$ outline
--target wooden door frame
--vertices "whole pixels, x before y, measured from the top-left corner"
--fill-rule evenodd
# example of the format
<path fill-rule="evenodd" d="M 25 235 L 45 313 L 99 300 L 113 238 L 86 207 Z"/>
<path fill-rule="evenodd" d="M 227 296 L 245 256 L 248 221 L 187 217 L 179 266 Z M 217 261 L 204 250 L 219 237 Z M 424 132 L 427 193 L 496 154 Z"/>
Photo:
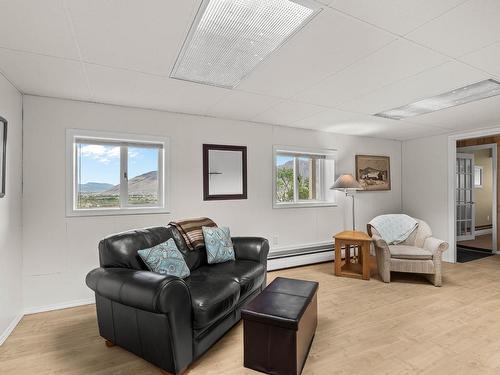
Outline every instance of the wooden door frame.
<path fill-rule="evenodd" d="M 453 134 L 448 136 L 448 216 L 448 240 L 451 251 L 445 252 L 443 255 L 443 260 L 455 263 L 457 254 L 455 237 L 456 235 L 456 226 L 455 222 L 456 212 L 455 196 L 456 192 L 455 186 L 456 164 L 456 157 L 457 149 L 456 145 L 457 141 L 467 139 L 484 137 L 489 136 L 500 135 L 500 127 L 495 128 L 472 131 Z M 494 176 L 497 176 L 496 170 L 494 170 Z M 497 210 L 496 204 L 493 210 Z M 496 182 L 496 178 L 494 178 L 495 184 Z M 495 211 L 495 218 L 497 216 Z"/>
<path fill-rule="evenodd" d="M 492 222 L 492 253 L 498 253 L 497 246 L 497 240 L 498 242 L 497 233 L 497 192 L 497 143 L 489 143 L 487 144 L 483 144 L 471 146 L 468 146 L 457 148 L 461 152 L 472 152 L 480 150 L 489 149 L 492 151 L 492 210 L 491 214 Z"/>

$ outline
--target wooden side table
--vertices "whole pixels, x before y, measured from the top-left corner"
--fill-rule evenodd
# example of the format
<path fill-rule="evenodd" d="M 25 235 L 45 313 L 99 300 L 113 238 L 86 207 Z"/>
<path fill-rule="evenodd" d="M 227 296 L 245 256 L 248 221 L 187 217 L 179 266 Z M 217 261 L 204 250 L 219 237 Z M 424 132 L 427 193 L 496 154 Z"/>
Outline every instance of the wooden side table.
<path fill-rule="evenodd" d="M 335 245 L 335 276 L 342 276 L 358 278 L 365 280 L 370 280 L 370 245 L 372 241 L 371 237 L 366 233 L 358 231 L 344 231 L 334 235 Z M 351 263 L 351 258 L 350 253 L 351 247 L 358 247 L 359 249 L 358 263 Z M 342 261 L 341 254 L 342 247 L 345 247 L 345 262 Z"/>

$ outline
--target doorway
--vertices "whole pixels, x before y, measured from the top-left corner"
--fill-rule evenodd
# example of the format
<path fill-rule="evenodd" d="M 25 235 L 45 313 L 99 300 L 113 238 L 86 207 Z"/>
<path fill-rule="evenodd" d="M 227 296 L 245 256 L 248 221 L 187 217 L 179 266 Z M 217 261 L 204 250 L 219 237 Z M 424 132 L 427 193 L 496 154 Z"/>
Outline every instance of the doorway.
<path fill-rule="evenodd" d="M 469 140 L 465 139 L 457 141 L 456 166 L 456 196 L 456 239 L 457 249 L 456 260 L 461 263 L 475 260 L 490 256 L 496 253 L 497 222 L 496 207 L 497 194 L 496 187 L 497 143 L 477 144 L 482 141 L 477 139 Z"/>

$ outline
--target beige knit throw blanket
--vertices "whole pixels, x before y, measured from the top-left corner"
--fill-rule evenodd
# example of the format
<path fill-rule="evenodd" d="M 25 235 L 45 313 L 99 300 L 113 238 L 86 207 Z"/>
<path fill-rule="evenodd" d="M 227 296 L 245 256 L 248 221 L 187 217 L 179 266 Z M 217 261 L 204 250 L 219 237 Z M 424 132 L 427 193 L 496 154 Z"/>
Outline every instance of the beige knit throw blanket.
<path fill-rule="evenodd" d="M 217 227 L 216 223 L 210 219 L 205 217 L 200 218 L 195 218 L 173 221 L 168 224 L 171 225 L 178 229 L 182 235 L 186 243 L 187 247 L 191 250 L 196 250 L 205 246 L 202 227 Z"/>

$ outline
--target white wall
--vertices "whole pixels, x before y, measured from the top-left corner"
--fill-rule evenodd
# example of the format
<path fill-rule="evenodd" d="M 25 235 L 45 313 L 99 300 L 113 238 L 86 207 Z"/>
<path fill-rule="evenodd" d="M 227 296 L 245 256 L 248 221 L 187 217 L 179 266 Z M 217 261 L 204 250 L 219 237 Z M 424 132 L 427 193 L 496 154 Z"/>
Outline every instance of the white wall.
<path fill-rule="evenodd" d="M 349 217 L 344 218 L 344 196 L 339 192 L 339 207 L 272 209 L 272 144 L 333 148 L 338 149 L 338 172 L 354 172 L 354 155 L 358 153 L 387 155 L 391 157 L 392 192 L 360 192 L 357 196 L 357 228 L 363 228 L 372 217 L 382 213 L 401 212 L 401 142 L 339 135 L 252 123 L 64 100 L 25 96 L 24 101 L 24 261 L 24 289 L 25 307 L 29 309 L 87 299 L 93 295 L 83 282 L 87 272 L 98 265 L 97 243 L 103 237 L 112 233 L 139 227 L 167 224 L 171 219 L 198 216 L 209 216 L 218 223 L 230 226 L 233 235 L 257 235 L 269 238 L 279 236 L 279 246 L 283 247 L 329 241 L 334 233 L 344 229 L 344 220 L 349 227 Z M 65 218 L 65 132 L 67 128 L 90 129 L 167 136 L 171 137 L 171 209 L 171 215 L 151 215 Z M 248 149 L 248 200 L 203 202 L 202 197 L 202 143 L 246 145 Z"/>
<path fill-rule="evenodd" d="M 448 139 L 447 135 L 443 135 L 417 139 L 404 142 L 402 151 L 403 159 L 402 166 L 403 211 L 409 215 L 422 219 L 430 225 L 434 236 L 443 240 L 449 241 L 448 228 Z M 451 261 L 453 248 L 443 254 L 443 259 Z"/>
<path fill-rule="evenodd" d="M 22 289 L 21 285 L 22 267 L 22 230 L 21 226 L 22 166 L 22 98 L 20 94 L 4 77 L 0 75 L 0 115 L 8 121 L 6 180 L 6 194 L 4 198 L 0 198 L 0 345 L 20 318 L 22 313 Z"/>

